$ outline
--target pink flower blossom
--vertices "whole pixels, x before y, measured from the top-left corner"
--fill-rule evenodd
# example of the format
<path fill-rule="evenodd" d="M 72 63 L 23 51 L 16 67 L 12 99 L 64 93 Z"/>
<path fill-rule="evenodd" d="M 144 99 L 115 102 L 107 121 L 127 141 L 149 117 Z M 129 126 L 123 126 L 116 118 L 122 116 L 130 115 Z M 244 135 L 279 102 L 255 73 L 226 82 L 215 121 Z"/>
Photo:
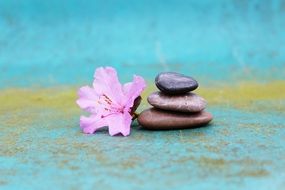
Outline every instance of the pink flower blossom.
<path fill-rule="evenodd" d="M 84 110 L 90 113 L 90 117 L 81 116 L 80 121 L 80 126 L 84 133 L 90 134 L 94 133 L 98 129 L 107 126 L 109 130 L 109 134 L 112 136 L 120 133 L 125 136 L 129 135 L 130 131 L 130 126 L 132 121 L 132 117 L 131 113 L 133 107 L 137 107 L 134 104 L 135 101 L 140 95 L 146 86 L 146 84 L 143 78 L 139 76 L 134 76 L 133 81 L 123 85 L 118 81 L 117 73 L 115 69 L 111 67 L 100 68 L 96 69 L 94 77 L 93 87 L 85 86 L 80 88 L 78 92 L 79 98 L 76 103 Z"/>

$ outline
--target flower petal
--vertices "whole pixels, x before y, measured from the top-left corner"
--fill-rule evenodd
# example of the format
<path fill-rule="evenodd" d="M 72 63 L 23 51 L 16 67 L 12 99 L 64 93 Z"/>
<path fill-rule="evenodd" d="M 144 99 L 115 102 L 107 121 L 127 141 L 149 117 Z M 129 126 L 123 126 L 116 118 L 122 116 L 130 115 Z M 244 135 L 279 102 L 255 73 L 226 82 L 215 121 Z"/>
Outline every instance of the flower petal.
<path fill-rule="evenodd" d="M 81 116 L 80 119 L 80 127 L 84 133 L 89 134 L 93 134 L 96 130 L 105 126 L 107 126 L 107 123 L 105 119 L 100 117 L 96 115 L 92 115 L 89 117 Z"/>
<path fill-rule="evenodd" d="M 128 136 L 130 134 L 130 130 L 132 119 L 131 115 L 128 113 L 117 113 L 119 114 L 115 114 L 108 116 L 107 120 L 109 129 L 109 134 L 112 136 L 116 135 L 120 133 L 124 136 Z"/>
<path fill-rule="evenodd" d="M 99 68 L 97 68 L 95 72 L 93 86 L 96 92 L 101 95 L 105 95 L 112 100 L 113 103 L 117 105 L 121 105 L 121 102 L 123 98 L 122 86 L 118 79 L 117 73 L 115 69 L 111 67 L 104 67 L 106 68 L 101 67 Z"/>
<path fill-rule="evenodd" d="M 79 106 L 86 111 L 92 112 L 93 108 L 94 110 L 97 104 L 96 103 L 97 99 L 98 101 L 98 96 L 93 88 L 91 88 L 88 86 L 84 86 L 79 89 L 78 92 L 79 99 L 76 101 Z"/>
<path fill-rule="evenodd" d="M 126 83 L 123 87 L 123 91 L 126 97 L 125 102 L 126 107 L 129 108 L 133 106 L 134 102 L 134 101 L 142 92 L 145 88 L 146 87 L 146 83 L 142 77 L 134 75 L 133 82 Z"/>

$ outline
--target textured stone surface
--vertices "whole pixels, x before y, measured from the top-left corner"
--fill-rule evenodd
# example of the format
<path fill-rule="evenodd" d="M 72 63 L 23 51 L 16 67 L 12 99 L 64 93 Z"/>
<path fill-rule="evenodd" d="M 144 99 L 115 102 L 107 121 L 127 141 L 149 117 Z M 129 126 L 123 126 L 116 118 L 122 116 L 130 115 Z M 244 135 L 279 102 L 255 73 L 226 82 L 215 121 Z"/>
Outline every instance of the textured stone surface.
<path fill-rule="evenodd" d="M 160 110 L 155 108 L 152 108 L 145 110 L 139 115 L 138 120 L 139 124 L 145 128 L 150 129 L 156 130 L 165 129 L 181 129 L 192 128 L 204 125 L 209 123 L 212 119 L 212 115 L 209 113 L 204 111 L 197 113 L 183 113 L 171 112 Z"/>
<path fill-rule="evenodd" d="M 198 86 L 198 84 L 196 80 L 188 76 L 185 76 L 185 75 L 173 72 L 165 72 L 158 74 L 155 79 L 155 83 L 158 89 L 165 93 L 170 94 L 180 94 L 195 90 Z"/>
<path fill-rule="evenodd" d="M 199 112 L 205 109 L 207 104 L 206 100 L 203 98 L 193 93 L 189 92 L 185 94 L 181 95 L 169 95 L 159 92 L 155 92 L 150 95 L 149 96 L 147 100 L 153 106 L 160 109 L 167 110 L 183 112 Z"/>

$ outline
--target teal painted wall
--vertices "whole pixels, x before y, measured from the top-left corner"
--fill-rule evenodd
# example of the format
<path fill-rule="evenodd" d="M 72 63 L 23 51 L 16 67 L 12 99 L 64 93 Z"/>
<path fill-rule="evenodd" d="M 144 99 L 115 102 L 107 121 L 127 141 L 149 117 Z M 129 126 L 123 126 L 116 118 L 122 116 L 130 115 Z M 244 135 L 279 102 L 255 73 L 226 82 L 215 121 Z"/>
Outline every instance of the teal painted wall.
<path fill-rule="evenodd" d="M 236 80 L 257 79 L 261 80 L 284 79 L 285 52 L 285 2 L 281 0 L 253 0 L 249 1 L 207 0 L 198 1 L 194 0 L 183 1 L 179 0 L 134 1 L 130 0 L 119 1 L 113 0 L 91 1 L 66 1 L 62 0 L 40 1 L 35 0 L 19 1 L 14 0 L 10 1 L 0 0 L 0 55 L 1 87 L 14 86 L 65 84 L 71 84 L 89 81 L 94 69 L 101 65 L 108 65 L 115 66 L 124 76 L 133 73 L 139 73 L 146 77 L 153 78 L 157 72 L 164 70 L 174 70 L 190 73 L 206 83 L 210 80 Z"/>

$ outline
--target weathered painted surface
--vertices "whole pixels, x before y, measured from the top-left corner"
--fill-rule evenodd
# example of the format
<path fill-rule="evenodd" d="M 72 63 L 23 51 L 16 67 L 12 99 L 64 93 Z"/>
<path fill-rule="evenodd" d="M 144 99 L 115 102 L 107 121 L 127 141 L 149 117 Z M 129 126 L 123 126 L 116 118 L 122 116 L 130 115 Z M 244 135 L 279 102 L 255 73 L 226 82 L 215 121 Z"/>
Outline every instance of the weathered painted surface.
<path fill-rule="evenodd" d="M 14 89 L 8 90 L 2 90 L 0 97 L 1 105 L 0 111 L 1 149 L 0 153 L 1 189 L 49 189 L 53 187 L 61 189 L 90 189 L 94 188 L 103 189 L 132 189 L 136 188 L 141 189 L 187 189 L 191 188 L 208 189 L 215 187 L 219 189 L 253 189 L 257 187 L 261 189 L 283 189 L 285 184 L 285 145 L 284 141 L 285 137 L 285 82 L 274 83 L 271 87 L 256 84 L 217 88 L 203 88 L 198 92 L 208 99 L 210 104 L 209 109 L 215 117 L 214 123 L 207 127 L 190 130 L 164 131 L 149 131 L 141 129 L 135 122 L 130 137 L 110 137 L 104 129 L 94 135 L 85 135 L 80 132 L 78 125 L 78 119 L 80 111 L 74 103 L 76 97 L 74 88 L 25 90 Z M 149 87 L 145 93 L 144 97 L 155 87 Z M 144 103 L 141 109 L 148 106 Z"/>
<path fill-rule="evenodd" d="M 234 1 L 222 0 L 213 2 L 209 0 L 197 1 L 115 1 L 111 0 L 97 1 L 54 0 L 46 1 L 29 0 L 23 1 L 0 1 L 0 189 L 170 189 L 264 189 L 283 190 L 285 186 L 285 53 L 285 0 Z M 110 137 L 104 129 L 93 135 L 83 135 L 79 129 L 78 123 L 81 112 L 75 104 L 77 86 L 91 83 L 95 67 L 109 65 L 116 67 L 123 81 L 129 80 L 134 73 L 143 75 L 150 83 L 143 95 L 144 101 L 139 110 L 147 108 L 146 98 L 154 89 L 153 83 L 154 77 L 158 72 L 168 70 L 179 71 L 193 76 L 199 81 L 201 88 L 196 92 L 209 101 L 207 110 L 214 114 L 214 120 L 210 126 L 191 130 L 161 131 L 145 131 L 134 122 L 130 137 Z"/>

